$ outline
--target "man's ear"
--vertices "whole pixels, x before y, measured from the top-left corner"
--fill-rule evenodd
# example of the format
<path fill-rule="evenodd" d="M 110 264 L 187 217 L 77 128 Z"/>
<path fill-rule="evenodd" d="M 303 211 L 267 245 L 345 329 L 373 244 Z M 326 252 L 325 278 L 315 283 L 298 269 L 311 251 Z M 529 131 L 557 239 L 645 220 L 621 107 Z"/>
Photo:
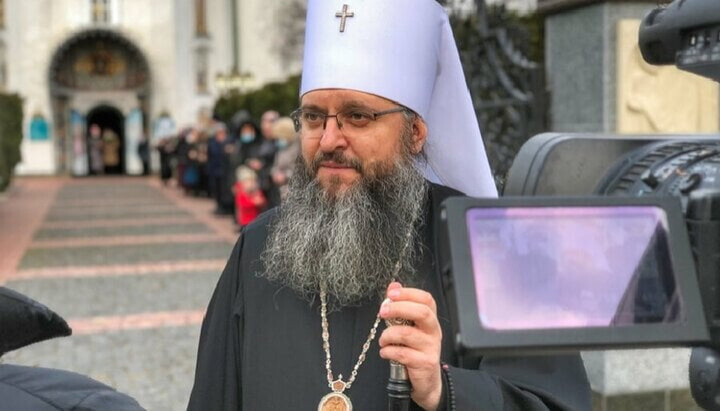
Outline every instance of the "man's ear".
<path fill-rule="evenodd" d="M 420 117 L 416 115 L 413 121 L 412 130 L 412 154 L 415 155 L 419 154 L 422 150 L 426 142 L 427 138 L 428 129 L 426 124 Z"/>

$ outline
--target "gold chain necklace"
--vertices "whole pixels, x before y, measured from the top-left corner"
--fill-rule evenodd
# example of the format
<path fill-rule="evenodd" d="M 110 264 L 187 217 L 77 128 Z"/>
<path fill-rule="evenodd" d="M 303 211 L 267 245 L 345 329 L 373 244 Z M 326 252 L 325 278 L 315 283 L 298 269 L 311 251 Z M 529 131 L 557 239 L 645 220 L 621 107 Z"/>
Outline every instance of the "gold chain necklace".
<path fill-rule="evenodd" d="M 350 398 L 343 392 L 351 387 L 356 378 L 359 368 L 365 360 L 367 352 L 376 335 L 379 324 L 381 320 L 379 311 L 369 333 L 368 337 L 363 345 L 362 350 L 347 382 L 343 381 L 341 373 L 335 380 L 331 366 L 331 358 L 329 338 L 329 327 L 327 317 L 327 293 L 324 283 L 320 290 L 322 335 L 323 347 L 326 357 L 325 367 L 327 372 L 328 387 L 333 391 L 321 398 L 317 411 L 335 410 L 352 411 L 353 407 Z M 392 278 L 396 279 L 401 267 L 401 260 L 410 245 L 413 230 L 412 225 L 406 236 L 406 240 L 400 257 L 395 265 Z"/>
<path fill-rule="evenodd" d="M 346 382 L 342 380 L 342 374 L 339 374 L 337 379 L 334 378 L 331 366 L 331 359 L 329 337 L 329 327 L 327 317 L 327 299 L 325 287 L 323 286 L 320 293 L 321 305 L 322 334 L 323 346 L 326 357 L 325 367 L 327 372 L 327 377 L 328 385 L 332 392 L 324 396 L 321 400 L 318 407 L 318 411 L 333 410 L 339 410 L 352 411 L 352 403 L 347 395 L 343 394 L 345 390 L 350 388 L 356 377 L 359 368 L 366 358 L 366 354 L 376 334 L 380 321 L 380 317 L 379 312 L 363 346 L 362 351 L 351 373 L 350 377 Z"/>

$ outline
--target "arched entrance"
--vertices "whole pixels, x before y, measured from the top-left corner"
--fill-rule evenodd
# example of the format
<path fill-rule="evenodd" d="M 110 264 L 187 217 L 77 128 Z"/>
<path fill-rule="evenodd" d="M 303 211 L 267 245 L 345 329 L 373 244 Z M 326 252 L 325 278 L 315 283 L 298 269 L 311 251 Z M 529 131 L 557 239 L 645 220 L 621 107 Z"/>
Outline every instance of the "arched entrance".
<path fill-rule="evenodd" d="M 102 104 L 88 111 L 87 118 L 88 133 L 86 135 L 86 142 L 89 166 L 89 174 L 93 175 L 110 174 L 125 174 L 125 140 L 124 125 L 125 119 L 121 111 L 115 107 Z"/>
<path fill-rule="evenodd" d="M 77 176 L 104 174 L 142 174 L 142 167 L 137 148 L 144 135 L 148 135 L 147 115 L 150 101 L 150 72 L 147 60 L 139 48 L 117 31 L 103 29 L 93 29 L 77 33 L 64 42 L 54 54 L 49 70 L 50 86 L 55 127 L 57 162 L 61 170 Z"/>

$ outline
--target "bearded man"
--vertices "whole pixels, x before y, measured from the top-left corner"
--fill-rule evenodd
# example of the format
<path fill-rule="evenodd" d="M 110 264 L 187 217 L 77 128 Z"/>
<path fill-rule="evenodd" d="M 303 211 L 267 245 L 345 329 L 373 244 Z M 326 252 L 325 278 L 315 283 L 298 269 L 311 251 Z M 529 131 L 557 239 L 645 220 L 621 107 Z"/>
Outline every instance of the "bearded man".
<path fill-rule="evenodd" d="M 487 357 L 470 362 L 455 355 L 447 304 L 435 255 L 439 203 L 461 191 L 478 196 L 496 196 L 495 189 L 447 16 L 434 0 L 309 0 L 300 108 L 293 113 L 302 148 L 284 205 L 267 213 L 245 228 L 220 279 L 202 327 L 195 383 L 190 401 L 190 410 L 387 410 L 388 359 L 405 365 L 412 387 L 413 409 L 501 410 L 590 409 L 589 387 L 579 356 L 520 358 Z M 412 324 L 385 327 L 385 319 L 409 320 Z"/>

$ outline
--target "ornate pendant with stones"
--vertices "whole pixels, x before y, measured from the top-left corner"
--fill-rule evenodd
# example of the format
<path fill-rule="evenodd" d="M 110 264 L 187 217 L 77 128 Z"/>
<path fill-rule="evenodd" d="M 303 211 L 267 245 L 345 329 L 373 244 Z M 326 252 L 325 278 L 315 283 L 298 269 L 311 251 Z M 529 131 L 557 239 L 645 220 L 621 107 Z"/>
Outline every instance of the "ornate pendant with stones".
<path fill-rule="evenodd" d="M 326 395 L 322 398 L 318 406 L 318 411 L 352 411 L 353 407 L 350 398 L 343 393 L 346 388 L 346 383 L 341 380 L 342 376 L 339 376 L 340 378 L 332 383 L 333 392 Z"/>

